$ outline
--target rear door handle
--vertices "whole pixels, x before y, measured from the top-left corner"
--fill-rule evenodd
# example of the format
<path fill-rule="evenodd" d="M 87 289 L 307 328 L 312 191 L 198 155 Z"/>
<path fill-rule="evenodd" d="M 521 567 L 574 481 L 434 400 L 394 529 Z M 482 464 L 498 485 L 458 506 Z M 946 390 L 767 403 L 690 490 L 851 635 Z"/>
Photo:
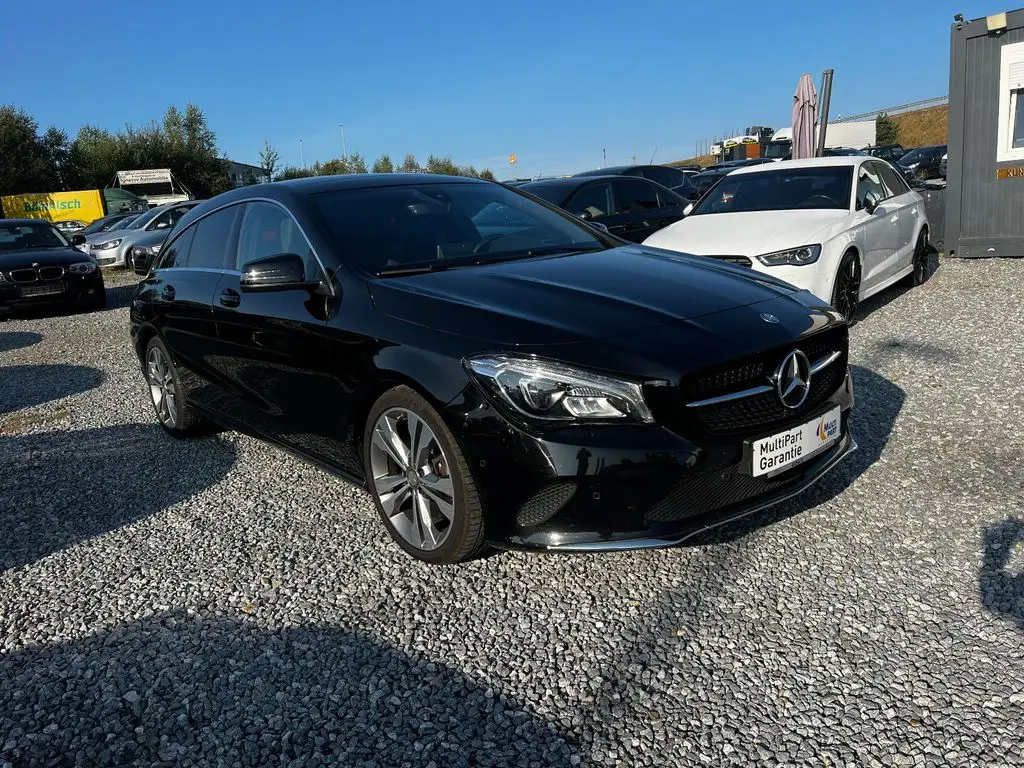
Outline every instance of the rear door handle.
<path fill-rule="evenodd" d="M 172 302 L 175 298 L 175 289 L 170 285 L 166 285 L 163 289 L 161 296 L 164 301 Z"/>
<path fill-rule="evenodd" d="M 235 290 L 228 288 L 221 292 L 219 299 L 221 305 L 231 308 L 238 307 L 240 304 L 240 294 Z"/>

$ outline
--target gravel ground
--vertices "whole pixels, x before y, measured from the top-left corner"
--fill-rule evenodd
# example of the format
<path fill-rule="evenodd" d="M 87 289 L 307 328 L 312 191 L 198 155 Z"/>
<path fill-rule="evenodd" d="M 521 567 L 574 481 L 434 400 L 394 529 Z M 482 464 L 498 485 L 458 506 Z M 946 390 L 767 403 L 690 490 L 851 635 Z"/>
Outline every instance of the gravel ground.
<path fill-rule="evenodd" d="M 945 262 L 924 288 L 886 293 L 853 332 L 857 454 L 818 487 L 777 511 L 683 549 L 605 555 L 499 554 L 455 568 L 414 563 L 388 541 L 365 494 L 262 443 L 231 433 L 188 443 L 165 438 L 155 423 L 127 338 L 128 287 L 111 290 L 112 307 L 103 313 L 0 321 L 0 765 L 291 765 L 1024 766 L 1024 451 L 1020 437 L 1024 324 L 1024 261 Z"/>

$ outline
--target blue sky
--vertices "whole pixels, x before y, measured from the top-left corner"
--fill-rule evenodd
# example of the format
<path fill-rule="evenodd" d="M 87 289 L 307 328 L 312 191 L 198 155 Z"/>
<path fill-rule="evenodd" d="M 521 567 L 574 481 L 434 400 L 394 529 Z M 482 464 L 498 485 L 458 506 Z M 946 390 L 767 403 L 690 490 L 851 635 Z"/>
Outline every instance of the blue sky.
<path fill-rule="evenodd" d="M 84 5 L 49 35 L 23 32 L 40 29 L 39 7 L 20 2 L 5 10 L 0 42 L 4 62 L 0 100 L 24 106 L 44 127 L 52 123 L 73 134 L 85 122 L 112 129 L 160 117 L 168 105 L 195 101 L 204 111 L 224 153 L 241 162 L 255 162 L 264 138 L 271 140 L 287 164 L 300 164 L 299 138 L 307 164 L 341 154 L 340 123 L 344 123 L 348 149 L 371 159 L 386 151 L 398 162 L 404 153 L 451 155 L 456 162 L 492 168 L 500 179 L 509 176 L 508 154 L 517 153 L 520 175 L 566 173 L 601 166 L 603 149 L 610 164 L 651 159 L 664 162 L 692 156 L 696 140 L 754 124 L 788 126 L 791 98 L 800 73 L 836 69 L 832 114 L 851 114 L 942 95 L 948 92 L 949 26 L 956 11 L 972 19 L 1007 8 L 984 4 L 955 4 L 942 0 L 861 0 L 839 3 L 749 3 L 697 3 L 690 0 L 650 0 L 632 5 L 606 0 L 521 0 L 515 3 L 468 2 L 463 0 L 349 2 L 208 0 L 205 4 L 146 2 L 125 6 L 121 15 L 108 3 L 93 17 Z"/>

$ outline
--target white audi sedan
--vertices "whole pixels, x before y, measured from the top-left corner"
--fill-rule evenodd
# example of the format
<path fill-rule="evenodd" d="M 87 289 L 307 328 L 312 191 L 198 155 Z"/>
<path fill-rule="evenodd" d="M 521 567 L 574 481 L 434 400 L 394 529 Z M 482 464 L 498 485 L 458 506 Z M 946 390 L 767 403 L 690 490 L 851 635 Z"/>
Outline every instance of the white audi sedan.
<path fill-rule="evenodd" d="M 912 190 L 899 172 L 884 161 L 866 155 L 828 157 L 743 167 L 722 178 L 681 220 L 647 237 L 644 245 L 720 259 L 777 277 L 827 300 L 850 320 L 855 319 L 859 302 L 905 278 L 916 286 L 928 279 L 928 226 L 922 197 Z"/>

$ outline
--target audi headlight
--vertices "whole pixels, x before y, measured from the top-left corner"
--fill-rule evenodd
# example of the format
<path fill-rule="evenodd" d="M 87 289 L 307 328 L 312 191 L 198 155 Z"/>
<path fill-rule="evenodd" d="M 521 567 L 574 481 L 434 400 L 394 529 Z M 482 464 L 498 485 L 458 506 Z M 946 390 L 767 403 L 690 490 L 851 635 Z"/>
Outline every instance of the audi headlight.
<path fill-rule="evenodd" d="M 92 244 L 92 250 L 106 250 L 114 248 L 118 246 L 122 241 L 122 239 L 116 239 L 108 241 L 99 243 Z"/>
<path fill-rule="evenodd" d="M 68 273 L 83 275 L 94 273 L 98 266 L 93 262 L 80 262 L 72 264 L 68 267 Z"/>
<path fill-rule="evenodd" d="M 639 383 L 591 372 L 556 362 L 524 357 L 497 355 L 476 357 L 466 361 L 467 367 L 475 376 L 498 400 L 507 404 L 521 414 L 537 419 L 568 422 L 594 420 L 653 422 L 653 417 L 646 403 Z"/>
<path fill-rule="evenodd" d="M 815 244 L 755 256 L 761 263 L 767 266 L 777 266 L 790 265 L 797 266 L 811 264 L 817 261 L 821 252 L 821 245 Z"/>

